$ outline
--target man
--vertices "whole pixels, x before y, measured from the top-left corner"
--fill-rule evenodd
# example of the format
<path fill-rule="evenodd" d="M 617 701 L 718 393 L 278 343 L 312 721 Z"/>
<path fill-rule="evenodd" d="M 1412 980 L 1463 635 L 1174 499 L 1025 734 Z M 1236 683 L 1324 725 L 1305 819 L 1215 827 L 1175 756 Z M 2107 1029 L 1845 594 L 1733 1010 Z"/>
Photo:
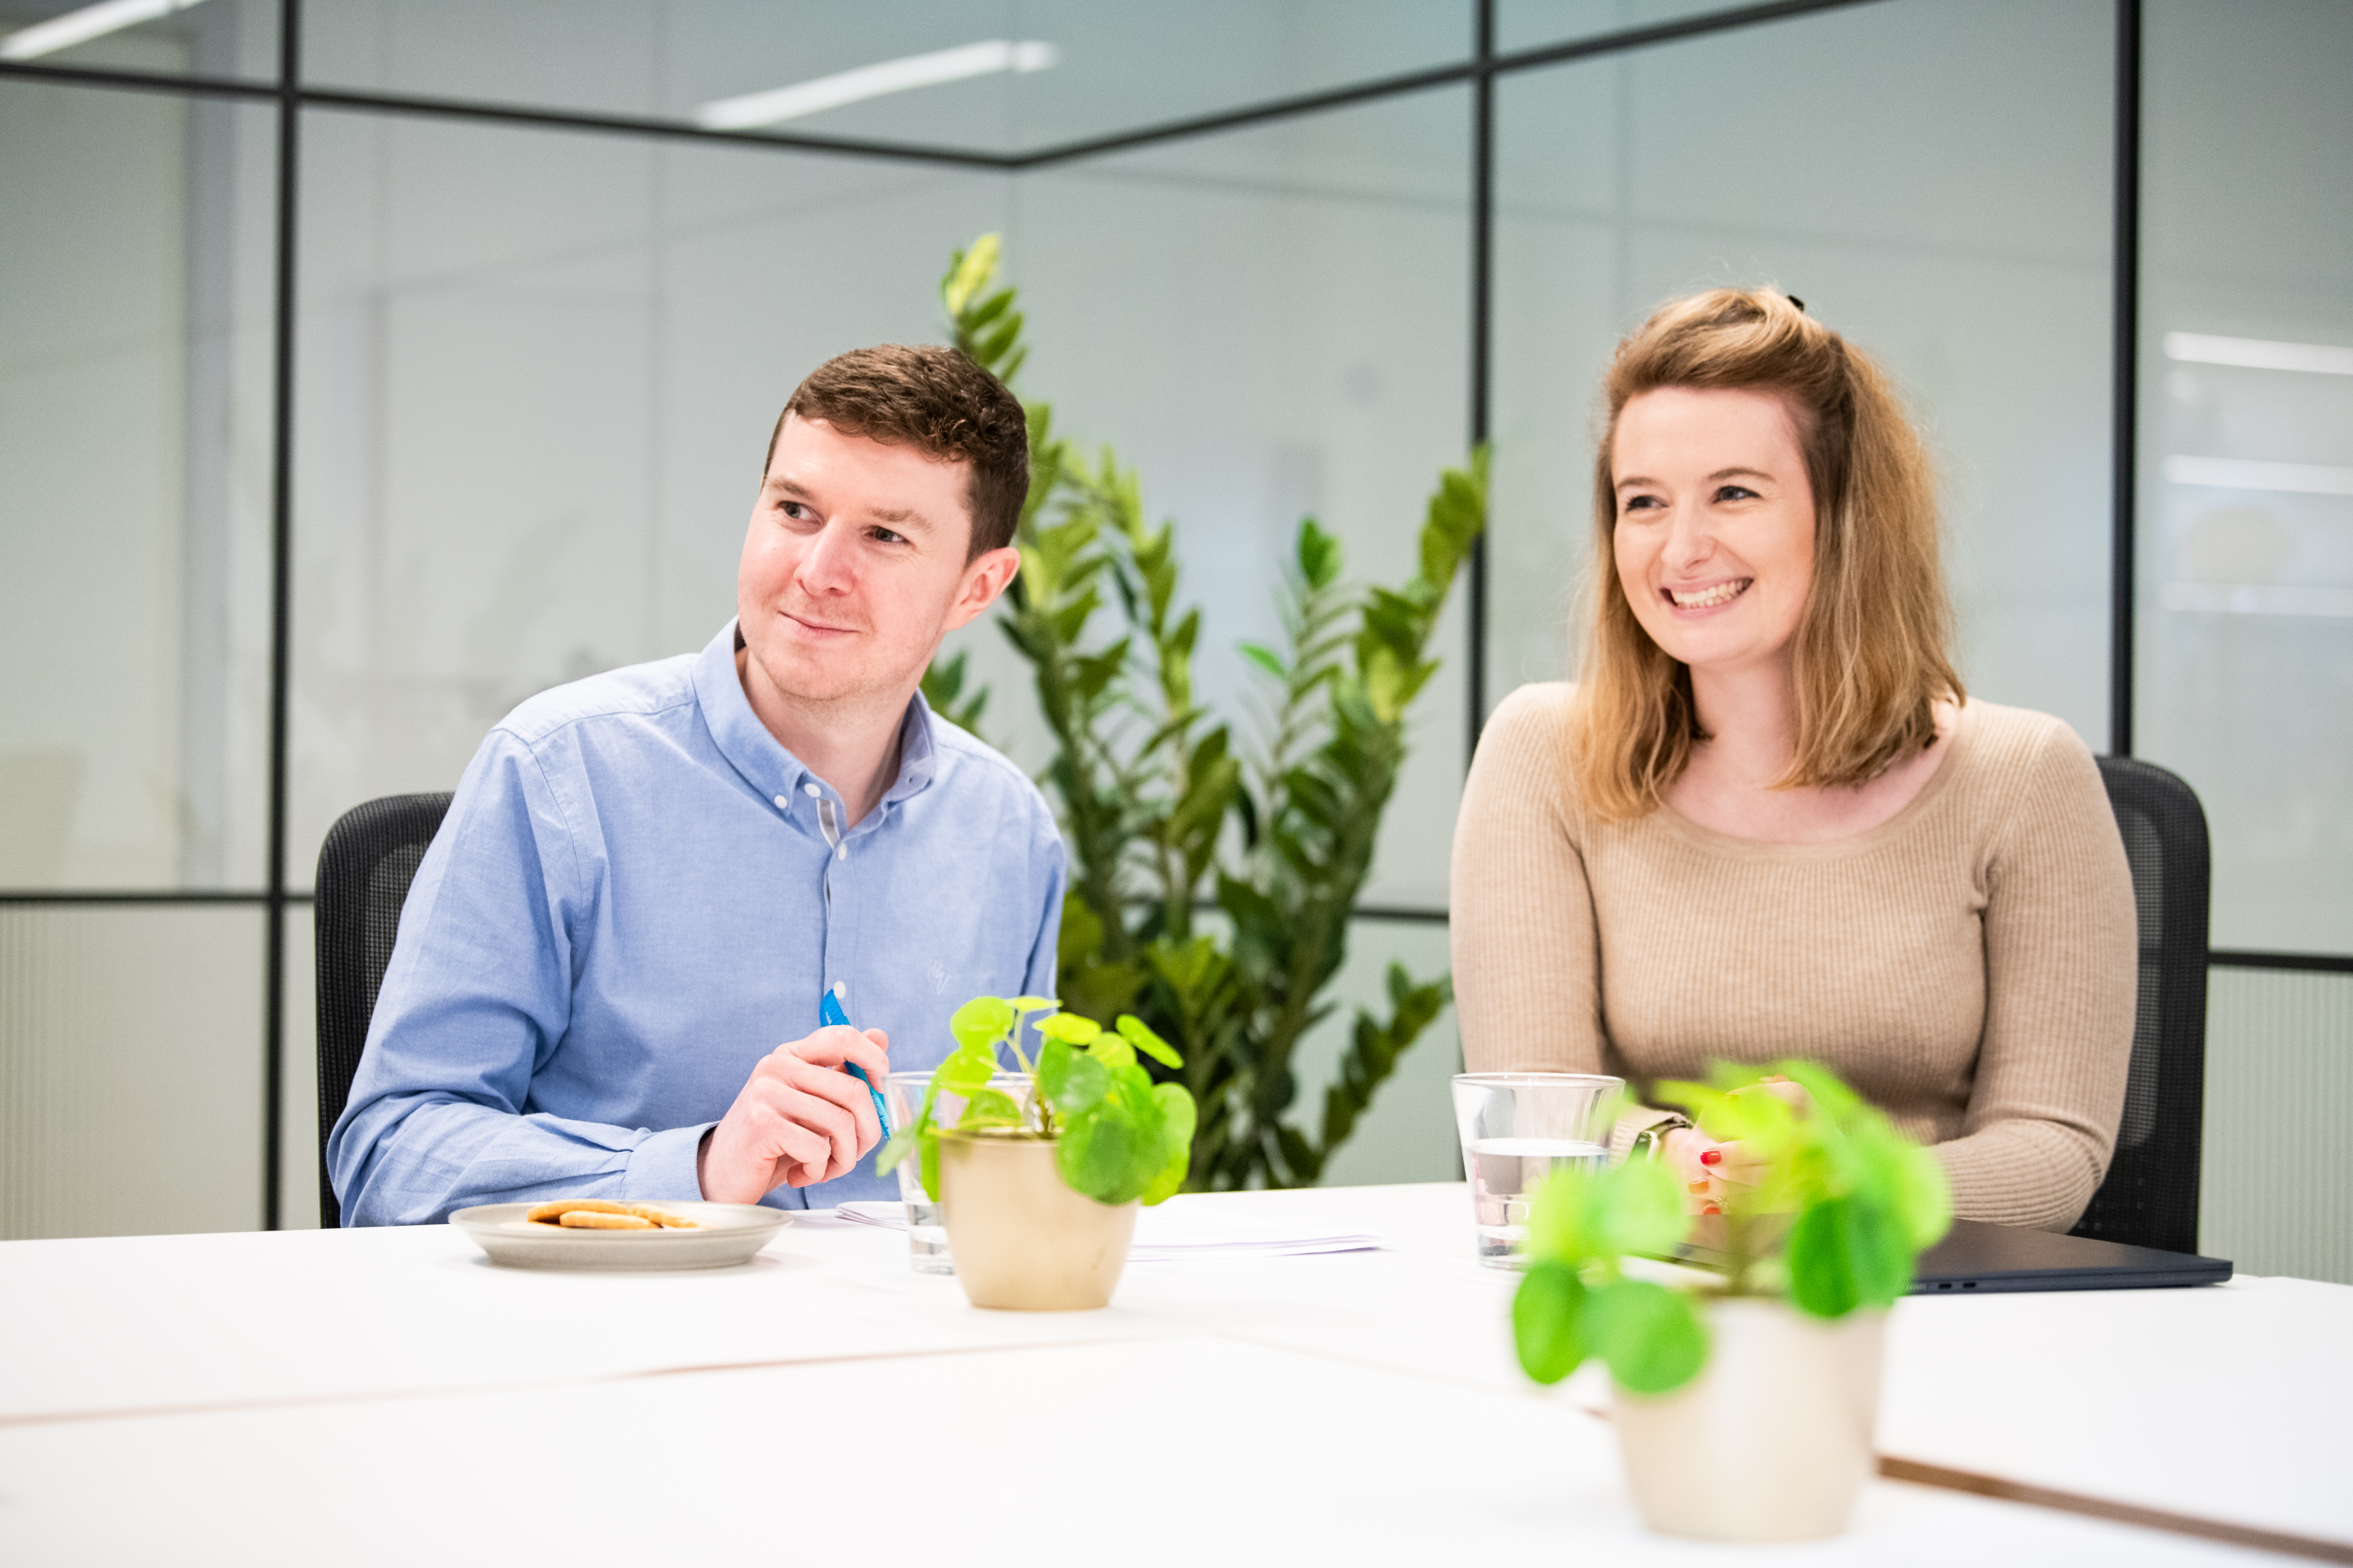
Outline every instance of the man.
<path fill-rule="evenodd" d="M 1012 763 L 930 712 L 917 687 L 944 635 L 987 611 L 1018 569 L 1011 537 L 1029 482 L 1021 406 L 988 373 L 948 349 L 884 347 L 839 356 L 801 384 L 776 425 L 738 572 L 738 616 L 701 653 L 620 669 L 533 697 L 491 731 L 471 763 L 409 893 L 350 1100 L 329 1140 L 328 1159 L 346 1224 L 426 1223 L 473 1204 L 569 1195 L 823 1205 L 886 1192 L 871 1162 L 880 1131 L 871 1096 L 844 1063 L 882 1081 L 893 1037 L 902 1069 L 934 1065 L 948 1050 L 947 1016 L 974 994 L 1051 994 L 1065 858 L 1045 801 Z M 863 1028 L 814 1027 L 828 988 Z"/>

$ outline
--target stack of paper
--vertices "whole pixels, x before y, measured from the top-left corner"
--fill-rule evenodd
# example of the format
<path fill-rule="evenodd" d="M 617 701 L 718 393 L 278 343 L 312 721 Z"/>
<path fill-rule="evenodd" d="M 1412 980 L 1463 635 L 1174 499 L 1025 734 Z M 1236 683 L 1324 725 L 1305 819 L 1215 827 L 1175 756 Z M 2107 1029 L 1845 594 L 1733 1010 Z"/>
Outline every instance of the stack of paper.
<path fill-rule="evenodd" d="M 1376 1233 L 1299 1227 L 1278 1227 L 1230 1220 L 1176 1200 L 1141 1210 L 1129 1257 L 1131 1262 L 1253 1256 L 1277 1256 L 1349 1251 L 1381 1247 L 1383 1239 Z M 839 1205 L 839 1216 L 857 1223 L 903 1230 L 907 1225 L 904 1205 L 896 1202 L 854 1201 Z"/>

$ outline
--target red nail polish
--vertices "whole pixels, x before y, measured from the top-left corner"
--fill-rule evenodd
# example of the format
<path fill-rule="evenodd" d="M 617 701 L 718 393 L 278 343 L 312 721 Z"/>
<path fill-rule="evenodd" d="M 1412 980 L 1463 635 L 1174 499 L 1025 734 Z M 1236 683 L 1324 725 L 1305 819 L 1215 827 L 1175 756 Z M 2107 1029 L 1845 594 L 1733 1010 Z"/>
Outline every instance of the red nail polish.
<path fill-rule="evenodd" d="M 1701 1164 L 1712 1166 L 1721 1163 L 1722 1156 L 1720 1149 L 1709 1149 L 1702 1152 L 1699 1157 Z"/>
<path fill-rule="evenodd" d="M 1710 1203 L 1704 1205 L 1701 1210 L 1702 1215 L 1720 1215 L 1723 1212 L 1721 1205 L 1715 1203 Z"/>

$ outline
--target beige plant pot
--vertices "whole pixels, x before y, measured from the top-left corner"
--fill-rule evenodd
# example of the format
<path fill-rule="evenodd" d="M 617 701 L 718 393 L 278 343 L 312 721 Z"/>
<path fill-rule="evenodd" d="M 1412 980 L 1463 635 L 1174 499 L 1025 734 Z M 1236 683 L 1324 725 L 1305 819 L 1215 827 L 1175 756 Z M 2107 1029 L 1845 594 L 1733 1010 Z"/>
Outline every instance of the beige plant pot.
<path fill-rule="evenodd" d="M 940 1139 L 940 1207 L 958 1280 L 976 1307 L 1021 1310 L 1086 1310 L 1106 1306 L 1125 1263 L 1139 1209 L 1138 1202 L 1109 1206 L 1070 1189 L 1059 1171 L 1054 1141 L 942 1133 Z"/>
<path fill-rule="evenodd" d="M 1635 1501 L 1649 1527 L 1662 1533 L 1718 1541 L 1760 1542 L 1820 1539 L 1845 1531 L 1857 1493 L 1874 1468 L 1873 1441 L 1886 1314 L 1862 1310 L 1827 1323 L 1777 1300 L 1720 1300 L 1705 1308 L 1711 1344 L 1707 1363 L 1693 1383 L 1669 1395 L 1645 1396 L 1613 1388 L 1613 1417 Z"/>

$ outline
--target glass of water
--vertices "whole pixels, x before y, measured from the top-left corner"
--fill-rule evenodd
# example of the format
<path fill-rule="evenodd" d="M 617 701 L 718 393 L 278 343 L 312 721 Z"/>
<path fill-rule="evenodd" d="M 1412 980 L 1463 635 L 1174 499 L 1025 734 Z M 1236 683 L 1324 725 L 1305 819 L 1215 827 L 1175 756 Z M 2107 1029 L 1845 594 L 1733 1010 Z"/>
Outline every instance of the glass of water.
<path fill-rule="evenodd" d="M 1478 1258 L 1487 1267 L 1524 1269 L 1528 1196 L 1536 1184 L 1556 1170 L 1572 1166 L 1597 1171 L 1606 1163 L 1609 1135 L 1623 1101 L 1624 1080 L 1609 1076 L 1557 1073 L 1460 1074 L 1452 1079 L 1452 1093 L 1465 1169 L 1473 1201 Z"/>
<path fill-rule="evenodd" d="M 946 1235 L 936 1204 L 924 1194 L 920 1179 L 919 1158 L 912 1154 L 894 1168 L 908 1219 L 912 1268 L 918 1272 L 952 1275 L 955 1271 Z M 885 1091 L 893 1129 L 912 1125 L 921 1110 L 934 1074 L 928 1071 L 889 1074 Z M 989 1084 L 1026 1106 L 1033 1085 L 1030 1075 L 1008 1072 L 996 1075 Z M 965 1098 L 943 1089 L 934 1109 L 934 1124 L 952 1128 L 964 1110 Z"/>

